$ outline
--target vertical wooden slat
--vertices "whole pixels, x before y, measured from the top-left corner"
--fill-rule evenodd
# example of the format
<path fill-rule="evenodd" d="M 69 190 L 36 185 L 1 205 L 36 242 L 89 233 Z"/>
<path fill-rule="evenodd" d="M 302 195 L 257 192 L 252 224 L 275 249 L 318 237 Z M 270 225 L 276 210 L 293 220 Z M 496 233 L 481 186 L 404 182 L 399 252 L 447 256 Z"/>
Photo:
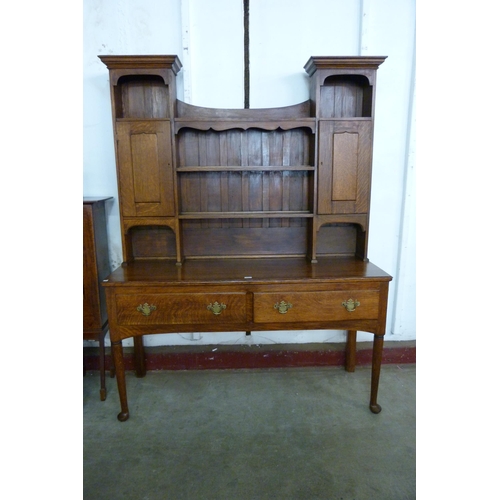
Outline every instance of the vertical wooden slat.
<path fill-rule="evenodd" d="M 285 131 L 283 139 L 283 166 L 291 166 L 291 131 Z M 282 192 L 282 209 L 285 211 L 290 210 L 289 198 L 290 194 L 289 189 L 289 173 L 285 171 L 282 174 L 283 183 Z M 289 219 L 282 219 L 281 223 L 281 227 L 289 227 Z"/>
<path fill-rule="evenodd" d="M 121 210 L 124 216 L 135 216 L 136 214 L 134 199 L 133 182 L 133 170 L 130 140 L 130 127 L 128 123 L 118 123 L 117 128 L 117 155 L 119 159 L 120 167 L 119 179 L 120 193 L 120 200 Z"/>
<path fill-rule="evenodd" d="M 228 182 L 229 173 L 226 171 L 220 173 L 220 187 L 221 211 L 229 211 L 229 180 Z M 220 133 L 219 136 L 219 160 L 221 166 L 228 166 L 227 160 L 228 156 L 227 143 L 227 133 Z M 228 227 L 227 221 L 221 221 L 221 227 Z"/>
<path fill-rule="evenodd" d="M 207 203 L 208 211 L 213 212 L 219 212 L 222 210 L 221 203 L 221 172 L 214 172 L 207 175 Z M 212 131 L 210 131 L 205 134 L 207 139 L 206 146 L 206 160 L 208 165 L 220 165 L 220 144 L 219 133 Z M 209 227 L 221 227 L 221 219 L 209 220 Z"/>
<path fill-rule="evenodd" d="M 282 204 L 282 176 L 281 172 L 271 172 L 269 175 L 269 210 L 273 211 L 277 211 L 281 210 Z M 270 165 L 279 166 L 283 165 L 283 131 L 271 131 L 268 136 L 269 142 L 269 159 Z M 269 227 L 280 227 L 282 220 L 273 218 L 269 222 Z"/>
<path fill-rule="evenodd" d="M 262 177 L 262 208 L 264 211 L 268 211 L 270 206 L 270 202 L 269 195 L 270 197 L 269 183 L 270 173 L 265 173 Z M 269 166 L 270 154 L 270 150 L 269 139 L 270 133 L 266 132 L 262 134 L 262 166 Z M 262 227 L 269 227 L 269 219 L 267 218 L 262 220 Z"/>
<path fill-rule="evenodd" d="M 242 175 L 239 173 L 229 173 L 228 184 L 229 194 L 228 199 L 230 211 L 242 211 L 242 194 L 243 190 L 242 183 Z M 242 136 L 241 131 L 235 130 L 227 131 L 227 159 L 228 165 L 238 166 L 242 164 L 241 153 L 242 155 L 242 146 L 241 148 Z M 231 219 L 226 223 L 231 227 L 242 227 L 242 219 Z"/>
<path fill-rule="evenodd" d="M 270 133 L 268 132 L 262 132 L 261 137 L 261 146 L 262 154 L 261 156 L 262 160 L 261 165 L 264 166 L 269 166 L 270 164 Z"/>
<path fill-rule="evenodd" d="M 188 211 L 201 211 L 201 200 L 200 196 L 201 188 L 201 175 L 197 173 L 182 175 L 188 182 L 186 189 L 188 193 L 189 206 Z M 198 134 L 194 131 L 188 130 L 183 134 L 186 139 L 185 143 L 186 153 L 185 151 L 187 166 L 195 166 L 200 165 L 200 151 Z M 189 221 L 189 223 L 192 227 L 201 228 L 201 221 Z"/>
<path fill-rule="evenodd" d="M 279 131 L 273 131 L 268 135 L 269 143 L 269 164 L 277 166 L 283 165 L 283 133 Z"/>
<path fill-rule="evenodd" d="M 132 81 L 124 85 L 124 105 L 126 112 L 125 116 L 128 118 L 146 118 L 144 98 L 144 88 L 142 82 L 136 82 Z"/>
<path fill-rule="evenodd" d="M 356 213 L 364 213 L 368 212 L 369 206 L 369 197 L 371 182 L 371 165 L 372 159 L 371 155 L 372 147 L 372 122 L 361 122 L 359 128 L 358 162 L 357 177 Z"/>
<path fill-rule="evenodd" d="M 248 196 L 249 210 L 254 211 L 261 211 L 263 206 L 262 172 L 254 171 L 250 171 L 248 177 L 249 184 L 248 187 L 249 191 Z M 251 166 L 262 166 L 263 161 L 262 142 L 263 132 L 260 130 L 255 130 L 251 129 L 246 131 L 246 135 L 248 139 L 248 164 Z M 259 227 L 262 225 L 261 220 L 257 219 L 253 219 L 249 220 L 249 227 Z"/>
<path fill-rule="evenodd" d="M 342 113 L 342 96 L 341 92 L 340 85 L 337 85 L 333 87 L 333 117 L 339 118 L 343 116 Z"/>
<path fill-rule="evenodd" d="M 283 161 L 282 165 L 285 166 L 289 166 L 291 165 L 290 160 L 291 138 L 291 133 L 290 131 L 286 131 L 285 133 L 284 131 L 283 142 Z"/>
<path fill-rule="evenodd" d="M 357 112 L 356 109 L 356 88 L 351 85 L 346 83 L 343 88 L 343 116 L 350 117 L 355 117 Z"/>
<path fill-rule="evenodd" d="M 207 177 L 206 173 L 200 176 L 199 192 L 200 202 L 200 211 L 204 212 L 208 211 Z M 199 166 L 207 166 L 207 138 L 206 134 L 198 134 L 199 156 Z M 205 220 L 200 220 L 200 227 L 204 228 L 209 226 L 209 221 Z"/>
<path fill-rule="evenodd" d="M 319 129 L 319 154 L 318 175 L 319 179 L 318 186 L 318 214 L 329 214 L 332 210 L 331 201 L 332 195 L 331 191 L 332 181 L 332 156 L 333 124 L 332 122 L 320 122 Z"/>
<path fill-rule="evenodd" d="M 177 136 L 177 156 L 178 160 L 177 165 L 178 167 L 182 167 L 187 165 L 186 160 L 186 148 L 184 143 L 185 135 L 186 134 L 181 134 Z"/>
<path fill-rule="evenodd" d="M 303 129 L 291 130 L 291 143 L 290 162 L 292 166 L 300 166 L 305 164 L 304 159 L 305 148 L 306 142 L 305 143 L 306 136 Z M 299 172 L 293 172 L 290 176 L 290 210 L 304 210 L 303 197 L 303 173 Z M 296 227 L 302 225 L 301 219 L 289 219 L 290 226 Z"/>
<path fill-rule="evenodd" d="M 334 115 L 334 87 L 326 85 L 321 87 L 320 92 L 320 112 L 322 118 L 332 118 Z"/>
<path fill-rule="evenodd" d="M 226 132 L 227 138 L 227 149 L 228 147 L 227 155 L 227 159 L 228 165 L 238 166 L 242 165 L 241 155 L 242 151 L 241 143 L 242 139 L 242 135 L 240 131 L 234 130 Z"/>
<path fill-rule="evenodd" d="M 242 211 L 249 211 L 249 172 L 242 172 L 242 184 L 241 188 L 242 204 Z M 248 135 L 241 132 L 241 166 L 249 166 L 248 157 Z M 242 219 L 242 227 L 249 228 L 249 223 L 248 219 Z"/>
<path fill-rule="evenodd" d="M 165 85 L 162 79 L 153 77 L 151 81 L 147 82 L 141 79 L 128 81 L 123 81 L 121 85 L 121 100 L 123 113 L 123 117 L 128 118 L 150 119 L 159 118 L 168 118 L 169 112 L 168 86 Z"/>
<path fill-rule="evenodd" d="M 302 135 L 300 130 L 290 130 L 290 166 L 298 166 L 302 164 L 301 158 L 303 153 L 302 149 L 303 145 L 302 139 Z"/>
<path fill-rule="evenodd" d="M 190 190 L 188 189 L 189 181 L 189 174 L 183 174 L 180 178 L 180 187 L 179 185 L 180 193 L 180 212 L 187 212 L 190 208 L 189 200 L 189 196 Z"/>
<path fill-rule="evenodd" d="M 312 200 L 312 194 L 310 190 L 310 186 L 309 182 L 310 176 L 308 172 L 304 172 L 302 176 L 302 204 L 303 210 L 311 210 L 312 207 L 311 207 L 309 202 L 310 196 Z"/>

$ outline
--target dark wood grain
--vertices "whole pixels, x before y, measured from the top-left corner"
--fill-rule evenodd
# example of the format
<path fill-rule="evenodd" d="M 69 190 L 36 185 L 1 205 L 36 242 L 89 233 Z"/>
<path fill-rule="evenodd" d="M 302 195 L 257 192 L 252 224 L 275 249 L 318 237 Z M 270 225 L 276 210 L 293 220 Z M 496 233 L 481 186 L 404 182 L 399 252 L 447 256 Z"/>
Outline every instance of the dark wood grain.
<path fill-rule="evenodd" d="M 332 280 L 342 282 L 348 282 L 354 280 L 374 279 L 378 281 L 390 281 L 392 277 L 372 263 L 349 257 L 342 258 L 332 257 L 326 257 L 319 260 L 317 264 L 311 264 L 306 258 L 287 258 L 277 259 L 273 258 L 245 259 L 212 259 L 208 260 L 196 259 L 186 260 L 183 266 L 176 266 L 172 263 L 159 261 L 136 262 L 116 269 L 107 279 L 103 286 L 119 285 L 124 286 L 142 284 L 166 283 L 195 284 L 231 282 L 248 283 L 247 276 L 252 276 L 252 283 L 297 282 L 311 281 L 313 283 Z"/>

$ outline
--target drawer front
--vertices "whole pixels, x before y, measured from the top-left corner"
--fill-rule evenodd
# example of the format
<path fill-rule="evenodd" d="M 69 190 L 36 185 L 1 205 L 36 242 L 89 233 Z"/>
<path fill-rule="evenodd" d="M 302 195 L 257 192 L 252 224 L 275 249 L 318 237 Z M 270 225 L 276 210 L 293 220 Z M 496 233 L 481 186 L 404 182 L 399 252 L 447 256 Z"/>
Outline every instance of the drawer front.
<path fill-rule="evenodd" d="M 254 323 L 267 323 L 318 322 L 340 320 L 373 319 L 378 318 L 379 302 L 379 290 L 353 290 L 351 291 L 324 291 L 269 293 L 255 293 L 254 298 Z"/>
<path fill-rule="evenodd" d="M 159 325 L 163 324 L 176 325 L 240 322 L 246 321 L 246 293 L 173 293 L 171 294 L 117 294 L 116 299 L 116 306 L 118 325 Z"/>

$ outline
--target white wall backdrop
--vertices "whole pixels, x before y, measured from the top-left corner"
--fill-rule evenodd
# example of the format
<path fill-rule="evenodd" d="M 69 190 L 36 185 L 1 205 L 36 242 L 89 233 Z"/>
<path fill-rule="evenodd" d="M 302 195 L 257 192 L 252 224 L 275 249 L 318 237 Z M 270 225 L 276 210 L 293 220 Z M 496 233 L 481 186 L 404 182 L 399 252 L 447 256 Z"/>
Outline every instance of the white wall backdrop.
<path fill-rule="evenodd" d="M 369 253 L 369 259 L 394 277 L 390 290 L 386 340 L 416 340 L 415 287 L 415 94 L 415 0 L 250 0 L 250 106 L 254 108 L 284 106 L 308 100 L 308 77 L 302 68 L 311 55 L 362 55 L 389 56 L 378 71 L 374 147 Z M 242 108 L 244 100 L 243 0 L 84 0 L 83 81 L 84 102 L 83 153 L 83 195 L 88 196 L 110 195 L 115 198 L 108 208 L 108 226 L 111 265 L 114 269 L 121 264 L 122 258 L 110 102 L 107 69 L 96 56 L 107 54 L 177 54 L 184 67 L 178 77 L 178 98 L 199 106 L 230 108 Z M 249 338 L 242 332 L 219 334 L 202 333 L 145 336 L 145 345 L 340 342 L 345 341 L 345 332 L 327 331 L 299 332 L 254 332 Z M 358 340 L 372 340 L 372 334 L 360 332 Z"/>

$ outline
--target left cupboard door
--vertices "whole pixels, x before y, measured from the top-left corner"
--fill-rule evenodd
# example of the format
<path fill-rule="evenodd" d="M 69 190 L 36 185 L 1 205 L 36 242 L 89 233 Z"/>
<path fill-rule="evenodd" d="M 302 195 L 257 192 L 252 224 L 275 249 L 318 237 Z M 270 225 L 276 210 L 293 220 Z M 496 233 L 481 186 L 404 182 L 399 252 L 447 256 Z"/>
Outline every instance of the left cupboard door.
<path fill-rule="evenodd" d="M 170 122 L 161 120 L 146 120 L 144 121 L 121 121 L 116 124 L 117 136 L 117 153 L 120 193 L 121 209 L 123 217 L 148 217 L 175 216 L 173 165 Z"/>

